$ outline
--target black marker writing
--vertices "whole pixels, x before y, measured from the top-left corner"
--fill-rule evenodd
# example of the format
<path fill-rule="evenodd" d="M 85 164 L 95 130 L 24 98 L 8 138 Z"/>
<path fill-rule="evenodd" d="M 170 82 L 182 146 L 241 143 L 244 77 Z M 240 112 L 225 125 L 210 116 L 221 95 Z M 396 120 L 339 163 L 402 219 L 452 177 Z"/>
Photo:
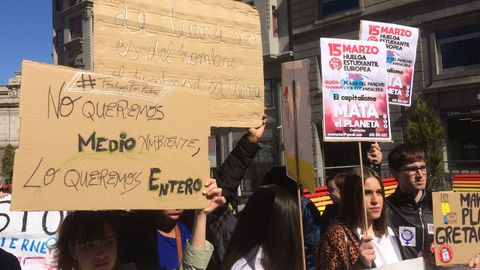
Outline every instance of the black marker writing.
<path fill-rule="evenodd" d="M 96 79 L 92 79 L 91 75 L 89 74 L 87 78 L 85 73 L 84 75 L 82 72 L 81 76 L 81 80 L 78 80 L 77 83 L 77 87 L 81 87 L 84 90 L 86 90 L 86 87 L 88 87 L 88 85 L 91 90 L 95 89 L 96 83 Z"/>
<path fill-rule="evenodd" d="M 51 105 L 52 105 L 54 112 L 54 113 L 57 118 L 57 119 L 61 117 L 68 117 L 73 111 L 75 107 L 75 102 L 82 98 L 82 96 L 75 98 L 73 98 L 69 96 L 62 96 L 62 91 L 65 85 L 65 83 L 63 83 L 60 89 L 59 89 L 57 98 L 55 103 L 55 99 L 52 94 L 52 90 L 49 86 L 47 106 L 48 104 L 47 116 L 48 120 L 50 117 Z"/>
<path fill-rule="evenodd" d="M 67 187 L 73 188 L 77 191 L 84 189 L 88 190 L 90 188 L 96 187 L 106 189 L 121 187 L 122 191 L 119 195 L 122 195 L 138 187 L 141 183 L 140 177 L 143 172 L 119 172 L 115 170 L 101 169 L 97 170 L 85 171 L 74 169 L 70 169 L 64 173 L 64 185 Z"/>
<path fill-rule="evenodd" d="M 155 135 L 148 134 L 146 135 L 142 135 L 138 137 L 138 141 L 140 145 L 140 153 L 145 152 L 158 152 L 166 149 L 175 150 L 187 150 L 193 154 L 192 156 L 194 156 L 199 152 L 200 148 L 199 143 L 199 139 L 195 138 L 190 138 L 181 136 L 177 136 Z"/>
<path fill-rule="evenodd" d="M 123 132 L 119 135 L 120 139 L 109 139 L 105 137 L 97 137 L 94 131 L 86 140 L 78 133 L 78 152 L 84 152 L 84 147 L 88 147 L 90 145 L 92 151 L 101 152 L 119 152 L 130 151 L 134 149 L 137 141 L 133 138 L 127 138 L 127 134 Z"/>
<path fill-rule="evenodd" d="M 165 183 L 156 183 L 161 180 L 157 175 L 162 171 L 158 168 L 150 168 L 149 185 L 149 190 L 154 191 L 159 191 L 159 197 L 168 195 L 169 193 L 174 194 L 191 195 L 195 192 L 199 192 L 202 188 L 202 181 L 199 179 L 195 179 L 189 178 L 185 180 L 169 180 Z"/>
<path fill-rule="evenodd" d="M 89 100 L 83 103 L 82 108 L 82 115 L 93 122 L 97 119 L 106 119 L 110 118 L 127 119 L 137 120 L 141 117 L 147 120 L 160 120 L 164 119 L 165 115 L 162 110 L 163 106 L 158 104 L 152 105 L 141 105 L 136 103 L 132 103 L 127 100 L 122 99 L 114 102 L 105 103 L 99 102 L 94 102 Z"/>

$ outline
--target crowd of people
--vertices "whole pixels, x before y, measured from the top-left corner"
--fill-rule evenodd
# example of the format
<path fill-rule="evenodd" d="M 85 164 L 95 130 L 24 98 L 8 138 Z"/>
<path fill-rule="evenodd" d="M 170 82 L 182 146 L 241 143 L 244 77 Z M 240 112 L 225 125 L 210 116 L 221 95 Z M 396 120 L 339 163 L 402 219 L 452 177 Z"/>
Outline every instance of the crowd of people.
<path fill-rule="evenodd" d="M 426 189 L 427 177 L 426 154 L 417 146 L 406 144 L 397 145 L 388 155 L 388 165 L 392 175 L 398 182 L 398 187 L 392 195 L 386 198 L 383 183 L 379 173 L 382 156 L 380 146 L 376 143 L 369 146 L 367 153 L 368 164 L 328 178 L 327 185 L 332 202 L 321 215 L 313 203 L 301 194 L 296 183 L 287 177 L 285 168 L 276 167 L 267 173 L 261 185 L 252 195 L 241 212 L 235 214 L 228 206 L 237 190 L 246 170 L 260 148 L 258 142 L 265 128 L 265 117 L 261 126 L 249 129 L 219 169 L 215 179 L 210 179 L 202 192 L 209 204 L 207 208 L 194 211 L 176 209 L 153 211 L 70 211 L 59 229 L 57 241 L 53 248 L 57 267 L 64 270 L 183 269 L 265 269 L 269 270 L 326 269 L 369 269 L 387 265 L 410 259 L 422 257 L 427 268 L 434 269 L 433 236 L 432 193 Z M 0 248 L 0 269 L 20 269 L 14 258 Z M 475 255 L 466 266 L 478 270 L 480 258 Z M 406 227 L 410 232 L 408 240 L 404 236 Z"/>

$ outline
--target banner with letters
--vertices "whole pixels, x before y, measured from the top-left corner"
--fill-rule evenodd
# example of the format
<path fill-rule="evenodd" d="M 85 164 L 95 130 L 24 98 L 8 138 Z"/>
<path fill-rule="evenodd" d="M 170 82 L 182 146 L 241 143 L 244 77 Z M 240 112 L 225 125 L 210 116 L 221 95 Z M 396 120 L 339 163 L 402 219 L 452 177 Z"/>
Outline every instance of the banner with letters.
<path fill-rule="evenodd" d="M 323 106 L 323 131 L 324 141 L 391 141 L 390 118 L 387 98 L 386 77 L 386 51 L 384 43 L 326 38 L 320 38 L 321 53 Z"/>
<path fill-rule="evenodd" d="M 122 78 L 63 67 L 24 61 L 22 67 L 22 81 L 19 113 L 21 121 L 20 146 L 15 155 L 13 180 L 12 209 L 19 210 L 91 210 L 114 209 L 169 209 L 205 207 L 208 203 L 201 193 L 206 182 L 209 178 L 208 137 L 210 133 L 208 111 L 208 93 L 182 89 L 171 91 L 158 85 L 133 79 Z"/>
<path fill-rule="evenodd" d="M 46 212 L 16 212 L 10 211 L 11 196 L 9 195 L 0 199 L 0 247 L 18 258 L 21 266 L 23 270 L 55 270 L 53 260 L 52 246 L 56 241 L 56 233 L 67 212 L 60 211 Z"/>
<path fill-rule="evenodd" d="M 190 89 L 210 94 L 210 125 L 220 127 L 251 127 L 260 125 L 264 109 L 264 90 L 262 44 L 259 14 L 255 8 L 239 1 L 223 0 L 206 0 L 202 1 L 188 0 L 179 1 L 173 0 L 152 1 L 148 0 L 94 0 L 94 43 L 93 48 L 95 72 L 138 79 L 159 85 L 165 89 Z"/>
<path fill-rule="evenodd" d="M 389 103 L 397 105 L 410 106 L 411 104 L 413 84 L 413 78 L 419 32 L 418 28 L 409 27 L 401 25 L 368 21 L 362 20 L 360 27 L 360 40 L 381 42 L 385 43 L 387 50 L 386 60 L 387 62 L 387 82 L 389 98 Z"/>
<path fill-rule="evenodd" d="M 446 191 L 444 192 L 433 192 L 433 211 L 435 242 L 434 248 L 435 252 L 435 258 L 437 266 L 460 264 L 464 265 L 468 263 L 472 257 L 480 252 L 480 192 L 458 192 Z"/>

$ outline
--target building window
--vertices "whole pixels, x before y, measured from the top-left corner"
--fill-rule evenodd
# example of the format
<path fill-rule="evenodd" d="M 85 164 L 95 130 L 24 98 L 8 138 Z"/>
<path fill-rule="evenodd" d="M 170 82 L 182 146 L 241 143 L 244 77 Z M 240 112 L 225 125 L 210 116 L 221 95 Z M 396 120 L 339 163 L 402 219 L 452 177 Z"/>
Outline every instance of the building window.
<path fill-rule="evenodd" d="M 246 171 L 242 183 L 242 192 L 246 193 L 247 196 L 254 192 L 261 184 L 266 174 L 269 170 L 275 166 L 276 146 L 275 138 L 271 140 L 258 142 L 261 149 L 257 153 L 253 161 Z"/>
<path fill-rule="evenodd" d="M 361 0 L 320 0 L 319 11 L 320 18 L 331 15 L 337 13 L 353 9 L 359 8 L 360 4 L 359 1 Z"/>
<path fill-rule="evenodd" d="M 278 12 L 276 6 L 272 5 L 271 7 L 272 27 L 272 33 L 273 37 L 278 37 Z"/>
<path fill-rule="evenodd" d="M 264 97 L 264 101 L 265 107 L 272 107 L 273 105 L 273 81 L 272 79 L 268 79 L 264 81 L 264 90 L 265 92 Z"/>
<path fill-rule="evenodd" d="M 275 99 L 276 93 L 280 93 L 282 88 L 281 82 L 279 78 L 274 78 L 272 79 L 268 79 L 264 81 L 265 87 L 265 93 L 264 97 L 265 103 L 265 107 L 270 108 L 276 107 L 275 103 Z"/>
<path fill-rule="evenodd" d="M 56 3 L 56 11 L 62 11 L 63 9 L 63 1 L 65 0 L 57 0 Z"/>
<path fill-rule="evenodd" d="M 61 31 L 56 31 L 56 42 L 55 46 L 58 47 L 59 47 L 63 46 L 64 42 L 64 39 L 63 30 L 59 30 Z"/>
<path fill-rule="evenodd" d="M 73 40 L 73 39 L 82 37 L 82 18 L 81 16 L 77 16 L 79 17 L 72 18 L 69 23 L 70 38 Z"/>
<path fill-rule="evenodd" d="M 439 70 L 445 70 L 469 66 L 480 66 L 480 50 L 477 49 L 480 47 L 480 24 L 473 24 L 443 31 L 436 31 L 435 35 L 437 43 L 437 50 L 439 54 Z"/>
<path fill-rule="evenodd" d="M 449 170 L 478 170 L 480 167 L 480 106 L 475 106 L 450 108 L 441 110 L 441 116 L 445 119 L 446 127 L 446 134 L 448 158 L 447 162 Z"/>
<path fill-rule="evenodd" d="M 324 160 L 325 170 L 325 179 L 332 177 L 339 173 L 348 173 L 351 169 L 360 165 L 360 157 L 358 149 L 358 142 L 344 142 L 340 143 L 336 142 L 324 142 L 323 145 Z M 370 142 L 362 142 L 361 144 L 363 165 L 369 164 L 368 162 L 366 154 L 371 144 Z M 380 176 L 385 177 L 384 174 Z"/>

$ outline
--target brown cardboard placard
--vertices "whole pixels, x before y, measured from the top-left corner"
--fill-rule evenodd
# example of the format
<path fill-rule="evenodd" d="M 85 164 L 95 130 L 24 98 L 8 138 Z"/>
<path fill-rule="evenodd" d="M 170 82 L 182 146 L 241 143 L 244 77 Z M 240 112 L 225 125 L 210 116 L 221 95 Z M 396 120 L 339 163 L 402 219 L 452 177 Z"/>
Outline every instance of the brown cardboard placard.
<path fill-rule="evenodd" d="M 296 181 L 314 193 L 316 187 L 314 171 L 313 148 L 313 139 L 311 121 L 311 106 L 309 100 L 309 82 L 308 78 L 309 68 L 309 63 L 308 59 L 286 62 L 282 64 L 282 84 L 283 88 L 282 93 L 282 116 L 282 129 L 284 140 L 284 158 L 286 163 L 287 175 L 292 179 Z"/>
<path fill-rule="evenodd" d="M 258 12 L 253 7 L 240 2 L 228 0 L 207 0 L 203 1 L 185 0 L 150 1 L 146 0 L 95 0 L 94 5 L 94 71 L 96 72 L 146 80 L 172 90 L 186 88 L 210 93 L 210 125 L 221 127 L 245 127 L 258 126 L 264 110 L 264 94 L 262 44 Z"/>
<path fill-rule="evenodd" d="M 435 259 L 437 265 L 467 264 L 474 255 L 480 252 L 480 192 L 450 192 L 433 192 L 433 210 L 435 241 Z"/>
<path fill-rule="evenodd" d="M 22 68 L 22 81 L 20 103 L 21 130 L 20 135 L 20 146 L 15 156 L 12 210 L 76 210 L 198 208 L 208 205 L 201 192 L 209 177 L 208 146 L 209 125 L 208 108 L 208 94 L 190 90 L 166 91 L 160 86 L 141 81 L 104 75 L 57 66 L 24 61 Z"/>

